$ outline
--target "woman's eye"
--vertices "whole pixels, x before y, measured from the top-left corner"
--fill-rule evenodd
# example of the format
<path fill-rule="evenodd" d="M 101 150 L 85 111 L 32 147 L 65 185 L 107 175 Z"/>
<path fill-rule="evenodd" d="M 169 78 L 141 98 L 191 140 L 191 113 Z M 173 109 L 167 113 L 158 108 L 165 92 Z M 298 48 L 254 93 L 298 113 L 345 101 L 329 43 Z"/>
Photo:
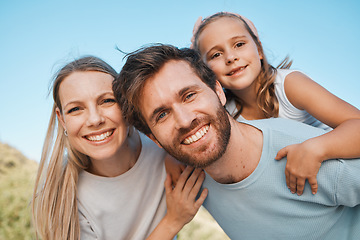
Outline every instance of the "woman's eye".
<path fill-rule="evenodd" d="M 76 111 L 80 110 L 80 108 L 78 107 L 73 107 L 75 108 L 71 108 L 70 111 L 69 109 L 67 113 L 69 114 Z"/>
<path fill-rule="evenodd" d="M 107 103 L 113 103 L 117 101 L 114 99 L 108 98 L 110 99 L 104 99 L 104 101 L 102 102 Z"/>

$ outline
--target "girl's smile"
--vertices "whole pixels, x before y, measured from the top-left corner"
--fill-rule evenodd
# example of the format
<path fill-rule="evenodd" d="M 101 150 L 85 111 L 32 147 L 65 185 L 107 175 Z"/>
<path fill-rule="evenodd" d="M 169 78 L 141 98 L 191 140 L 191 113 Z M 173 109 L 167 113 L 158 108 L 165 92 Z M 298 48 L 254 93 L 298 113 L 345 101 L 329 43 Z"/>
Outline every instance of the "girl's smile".
<path fill-rule="evenodd" d="M 253 92 L 253 88 L 248 88 L 251 86 L 255 87 L 255 83 L 261 69 L 261 55 L 258 50 L 256 43 L 253 41 L 252 37 L 241 20 L 228 17 L 222 17 L 213 22 L 209 23 L 202 31 L 199 36 L 199 49 L 203 59 L 215 73 L 218 79 L 225 88 L 237 90 L 249 89 Z"/>

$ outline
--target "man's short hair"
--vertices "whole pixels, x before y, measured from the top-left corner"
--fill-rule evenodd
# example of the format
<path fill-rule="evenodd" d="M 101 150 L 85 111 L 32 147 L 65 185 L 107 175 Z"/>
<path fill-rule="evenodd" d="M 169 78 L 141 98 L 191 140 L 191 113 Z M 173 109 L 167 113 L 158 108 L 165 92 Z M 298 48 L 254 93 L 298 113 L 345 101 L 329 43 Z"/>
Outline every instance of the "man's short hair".
<path fill-rule="evenodd" d="M 138 50 L 126 55 L 127 59 L 119 75 L 115 80 L 113 84 L 113 89 L 116 99 L 120 105 L 124 117 L 128 123 L 134 126 L 139 130 L 146 134 L 150 134 L 151 131 L 140 111 L 140 99 L 143 88 L 147 80 L 157 74 L 164 65 L 171 60 L 187 62 L 193 70 L 196 75 L 207 85 L 212 89 L 215 90 L 216 82 L 216 76 L 210 68 L 203 62 L 199 53 L 192 49 L 186 48 L 180 49 L 171 45 L 159 44 L 141 48 Z"/>

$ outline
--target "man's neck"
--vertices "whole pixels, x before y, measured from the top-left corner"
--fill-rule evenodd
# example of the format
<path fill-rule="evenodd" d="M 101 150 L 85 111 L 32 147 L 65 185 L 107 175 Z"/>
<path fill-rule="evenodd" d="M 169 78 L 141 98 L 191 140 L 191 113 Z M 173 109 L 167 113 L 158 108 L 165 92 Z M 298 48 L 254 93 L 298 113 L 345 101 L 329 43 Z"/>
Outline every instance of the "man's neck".
<path fill-rule="evenodd" d="M 231 125 L 231 133 L 230 140 L 225 153 L 220 159 L 204 170 L 215 180 L 220 183 L 227 184 L 239 182 L 249 176 L 256 168 L 259 162 L 261 156 L 263 143 L 263 136 L 260 130 L 252 126 L 230 119 Z"/>

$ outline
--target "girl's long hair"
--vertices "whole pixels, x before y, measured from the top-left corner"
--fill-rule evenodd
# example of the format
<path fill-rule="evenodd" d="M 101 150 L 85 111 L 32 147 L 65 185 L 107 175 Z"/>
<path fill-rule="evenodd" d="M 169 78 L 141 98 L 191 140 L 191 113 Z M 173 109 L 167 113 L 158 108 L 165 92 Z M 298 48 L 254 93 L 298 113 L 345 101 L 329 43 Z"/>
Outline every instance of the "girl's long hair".
<path fill-rule="evenodd" d="M 116 78 L 118 73 L 109 65 L 99 58 L 91 56 L 85 56 L 69 63 L 59 70 L 54 78 L 52 88 L 54 102 L 40 161 L 38 172 L 36 178 L 32 201 L 32 218 L 37 234 L 37 238 L 62 240 L 69 239 L 73 240 L 80 239 L 80 229 L 77 202 L 77 185 L 79 170 L 88 168 L 89 162 L 89 158 L 71 147 L 67 138 L 64 133 L 64 129 L 58 121 L 56 114 L 56 109 L 62 109 L 59 94 L 59 87 L 63 80 L 72 73 L 78 71 L 95 71 L 107 73 Z"/>
<path fill-rule="evenodd" d="M 256 81 L 258 82 L 259 86 L 257 93 L 257 104 L 263 113 L 265 118 L 278 117 L 279 107 L 278 99 L 275 94 L 275 88 L 274 83 L 277 73 L 277 69 L 289 69 L 292 63 L 287 56 L 276 68 L 269 64 L 263 50 L 262 45 L 258 37 L 251 29 L 247 22 L 239 15 L 227 12 L 219 12 L 203 20 L 196 32 L 194 34 L 194 48 L 199 52 L 199 45 L 198 38 L 200 34 L 204 29 L 207 25 L 215 21 L 220 18 L 224 17 L 228 17 L 237 19 L 241 21 L 245 26 L 257 46 L 260 55 L 264 57 L 261 60 L 261 69 Z M 226 96 L 228 101 L 234 99 L 236 103 L 238 110 L 232 117 L 236 118 L 241 114 L 243 107 L 243 101 L 238 97 L 233 94 L 230 89 L 225 89 Z"/>

